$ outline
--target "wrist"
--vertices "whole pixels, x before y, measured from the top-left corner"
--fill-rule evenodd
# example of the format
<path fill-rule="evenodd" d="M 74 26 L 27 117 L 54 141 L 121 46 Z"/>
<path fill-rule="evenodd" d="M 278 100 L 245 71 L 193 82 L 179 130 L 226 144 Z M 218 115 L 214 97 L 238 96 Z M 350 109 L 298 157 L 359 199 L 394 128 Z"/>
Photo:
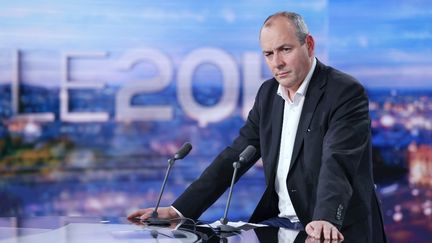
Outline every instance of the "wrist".
<path fill-rule="evenodd" d="M 169 207 L 168 214 L 169 212 L 169 217 L 172 218 L 178 218 L 180 217 L 178 213 L 171 207 Z"/>

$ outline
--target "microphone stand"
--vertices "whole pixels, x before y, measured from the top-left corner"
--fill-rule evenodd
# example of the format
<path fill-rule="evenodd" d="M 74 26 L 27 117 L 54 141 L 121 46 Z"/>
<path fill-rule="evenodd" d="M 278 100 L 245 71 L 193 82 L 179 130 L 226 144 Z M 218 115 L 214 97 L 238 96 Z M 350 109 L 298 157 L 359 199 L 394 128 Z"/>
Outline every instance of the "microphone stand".
<path fill-rule="evenodd" d="M 221 225 L 216 228 L 219 230 L 219 237 L 226 240 L 226 237 L 228 237 L 234 234 L 238 234 L 242 231 L 238 228 L 228 225 L 228 221 L 227 216 L 232 196 L 233 189 L 238 169 L 241 167 L 241 163 L 244 163 L 250 161 L 253 157 L 256 151 L 255 147 L 251 145 L 248 145 L 242 152 L 239 156 L 239 160 L 238 161 L 233 163 L 233 167 L 234 169 L 227 201 L 224 213 L 224 216 L 220 219 Z"/>
<path fill-rule="evenodd" d="M 159 219 L 157 210 L 158 210 L 160 203 L 167 181 L 171 168 L 174 164 L 175 161 L 178 160 L 182 159 L 191 151 L 192 147 L 193 146 L 189 143 L 185 143 L 174 156 L 174 157 L 168 160 L 168 166 L 162 185 L 159 195 L 157 203 L 155 209 L 154 209 L 150 218 L 145 221 L 150 225 L 165 226 L 170 225 L 170 220 L 168 219 Z"/>
<path fill-rule="evenodd" d="M 148 224 L 151 225 L 156 225 L 163 226 L 170 225 L 170 221 L 165 219 L 159 219 L 158 217 L 158 213 L 157 211 L 160 204 L 161 198 L 163 194 L 167 181 L 170 171 L 175 161 L 175 158 L 172 158 L 168 160 L 168 166 L 162 185 L 159 195 L 157 203 L 155 208 L 153 212 L 152 213 L 151 217 L 147 219 Z"/>
<path fill-rule="evenodd" d="M 223 233 L 239 233 L 240 231 L 241 230 L 237 228 L 229 225 L 227 224 L 228 222 L 227 216 L 232 196 L 233 189 L 237 172 L 241 165 L 239 161 L 233 163 L 233 167 L 234 169 L 232 178 L 230 188 L 226 205 L 223 217 L 220 219 L 221 225 L 217 228 Z"/>

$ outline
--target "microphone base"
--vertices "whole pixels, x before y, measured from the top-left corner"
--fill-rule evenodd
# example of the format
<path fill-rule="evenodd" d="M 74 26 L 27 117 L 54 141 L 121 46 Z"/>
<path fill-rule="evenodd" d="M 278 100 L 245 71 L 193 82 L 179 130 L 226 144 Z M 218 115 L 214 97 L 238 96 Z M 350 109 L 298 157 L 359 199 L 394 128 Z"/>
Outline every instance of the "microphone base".
<path fill-rule="evenodd" d="M 164 219 L 153 218 L 149 218 L 143 222 L 147 223 L 148 225 L 159 226 L 170 226 L 171 224 L 170 220 Z"/>

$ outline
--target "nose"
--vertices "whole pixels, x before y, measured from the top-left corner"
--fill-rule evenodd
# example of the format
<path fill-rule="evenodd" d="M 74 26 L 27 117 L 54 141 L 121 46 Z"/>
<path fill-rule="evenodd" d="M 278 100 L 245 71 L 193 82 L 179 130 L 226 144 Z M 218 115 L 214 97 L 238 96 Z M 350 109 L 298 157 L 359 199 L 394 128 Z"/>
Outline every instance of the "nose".
<path fill-rule="evenodd" d="M 273 62 L 273 66 L 279 69 L 285 66 L 285 63 L 281 54 L 282 53 L 276 52 L 274 55 Z"/>

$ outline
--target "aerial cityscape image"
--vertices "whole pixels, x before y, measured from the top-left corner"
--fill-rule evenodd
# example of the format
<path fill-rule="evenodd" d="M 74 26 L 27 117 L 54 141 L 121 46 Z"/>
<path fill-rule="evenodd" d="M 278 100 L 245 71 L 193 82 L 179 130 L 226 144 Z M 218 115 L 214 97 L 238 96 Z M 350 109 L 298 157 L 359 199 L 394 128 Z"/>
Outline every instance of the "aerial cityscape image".
<path fill-rule="evenodd" d="M 136 209 L 154 206 L 168 165 L 167 161 L 186 141 L 193 145 L 191 153 L 173 166 L 161 204 L 170 205 L 184 190 L 238 134 L 253 104 L 256 93 L 261 84 L 272 76 L 265 63 L 259 42 L 259 31 L 266 17 L 278 11 L 294 11 L 303 15 L 315 40 L 315 56 L 321 61 L 353 76 L 363 84 L 369 97 L 369 112 L 371 118 L 375 184 L 382 206 L 385 228 L 390 242 L 428 242 L 432 237 L 432 67 L 432 2 L 424 0 L 412 1 L 351 1 L 329 0 L 293 1 L 227 1 L 137 1 L 96 0 L 58 1 L 47 0 L 29 1 L 0 1 L 0 216 L 35 216 L 58 215 L 85 216 L 125 216 Z M 265 189 L 263 165 L 259 160 L 235 185 L 229 219 L 247 221 Z M 227 197 L 226 193 L 200 217 L 209 221 L 218 220 L 223 214 Z"/>

